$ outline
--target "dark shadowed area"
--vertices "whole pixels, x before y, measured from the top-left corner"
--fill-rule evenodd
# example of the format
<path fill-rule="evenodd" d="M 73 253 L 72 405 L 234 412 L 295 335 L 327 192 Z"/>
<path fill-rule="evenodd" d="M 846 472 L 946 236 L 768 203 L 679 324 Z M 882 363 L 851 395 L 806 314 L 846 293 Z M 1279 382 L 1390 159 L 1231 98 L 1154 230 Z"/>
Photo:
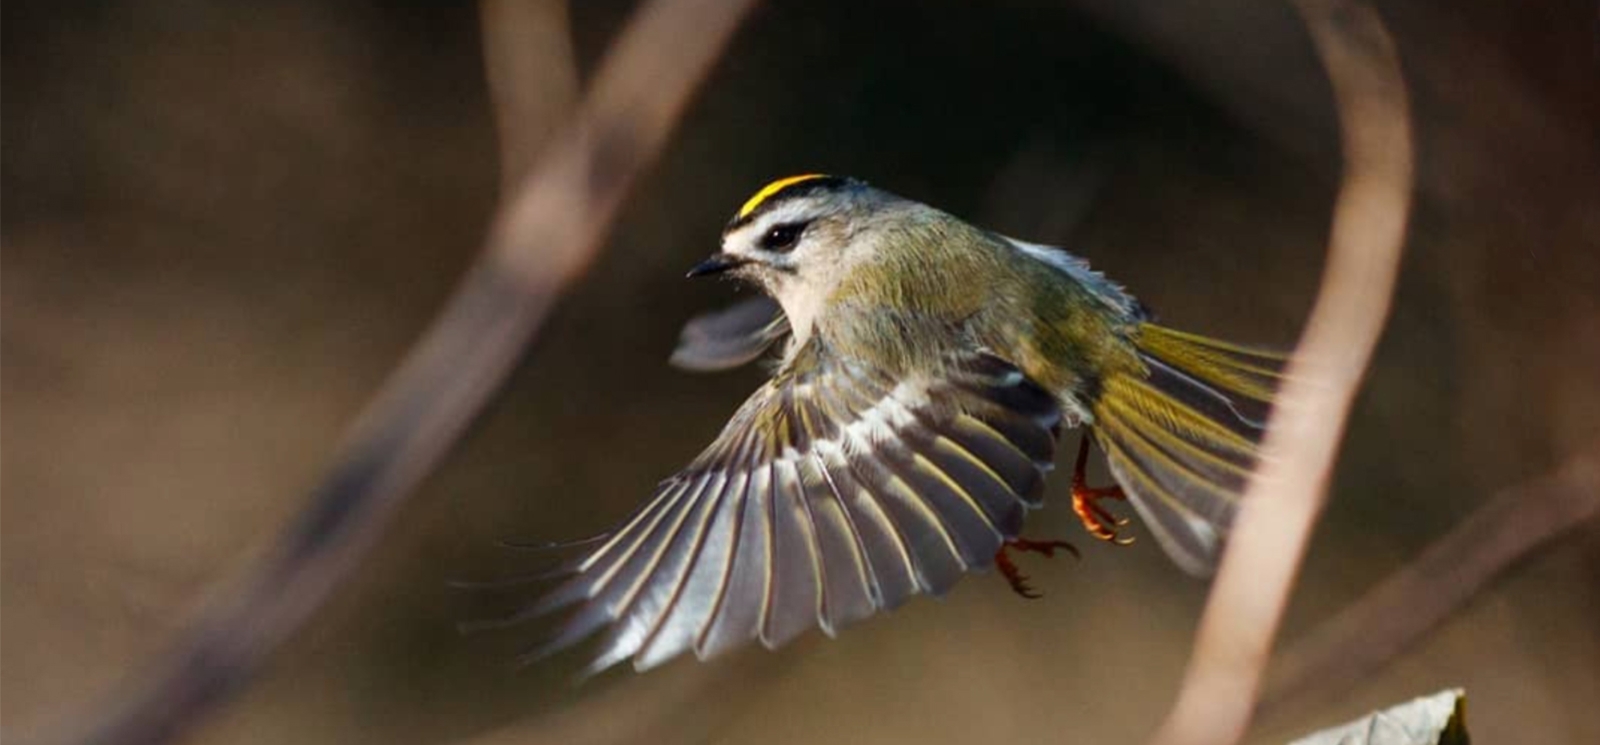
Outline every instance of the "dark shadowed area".
<path fill-rule="evenodd" d="M 642 677 L 619 671 L 575 687 L 573 655 L 512 672 L 507 660 L 537 639 L 538 627 L 462 637 L 454 624 L 511 612 L 528 593 L 464 591 L 448 583 L 535 571 L 550 559 L 494 543 L 582 538 L 617 522 L 715 434 L 763 371 L 692 375 L 665 365 L 683 321 L 744 294 L 730 285 L 681 281 L 749 193 L 776 176 L 817 171 L 850 174 L 1020 238 L 1067 246 L 1128 287 L 1171 325 L 1287 349 L 1317 289 L 1339 161 L 1329 90 L 1296 15 L 1286 4 L 1082 0 L 1076 3 L 773 3 L 757 9 L 715 70 L 659 164 L 641 182 L 597 265 L 562 304 L 499 400 L 403 512 L 352 583 L 276 656 L 252 689 L 189 736 L 192 743 L 877 742 L 1138 742 L 1157 726 L 1178 686 L 1207 587 L 1176 570 L 1147 538 L 1124 550 L 1092 541 L 1066 507 L 1061 478 L 1028 533 L 1075 541 L 1083 561 L 1022 559 L 1043 600 L 1021 601 L 995 575 L 972 576 L 942 601 L 920 599 L 827 642 L 814 634 L 775 654 L 752 649 L 707 664 L 679 661 Z M 67 720 L 152 659 L 269 544 L 297 509 L 350 419 L 432 317 L 481 245 L 502 176 L 475 9 L 467 5 L 291 2 L 237 7 L 155 0 L 119 4 L 11 2 L 3 10 L 3 271 L 0 275 L 0 694 L 0 721 L 8 740 Z M 1394 314 L 1350 426 L 1331 499 L 1284 629 L 1287 644 L 1407 561 L 1494 492 L 1544 474 L 1600 434 L 1600 64 L 1592 3 L 1549 0 L 1533 3 L 1383 3 L 1412 87 L 1419 164 L 1417 205 Z M 1316 695 L 1254 732 L 1265 743 L 1448 686 L 1467 689 L 1472 730 L 1483 742 L 1600 742 L 1600 532 L 1592 522 L 1521 565 L 1358 691 Z M 631 5 L 574 2 L 569 28 L 581 87 Z M 556 112 L 571 90 L 555 86 L 545 94 Z"/>

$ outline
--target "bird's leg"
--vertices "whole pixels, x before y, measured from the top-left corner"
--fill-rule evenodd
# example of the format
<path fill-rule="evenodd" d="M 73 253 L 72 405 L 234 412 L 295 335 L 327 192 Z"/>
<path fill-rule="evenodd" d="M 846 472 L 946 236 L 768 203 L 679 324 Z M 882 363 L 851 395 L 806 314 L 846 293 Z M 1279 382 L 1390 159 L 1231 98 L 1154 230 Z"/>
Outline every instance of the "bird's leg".
<path fill-rule="evenodd" d="M 1079 517 L 1087 531 L 1094 537 L 1120 545 L 1130 545 L 1134 539 L 1130 537 L 1119 537 L 1116 530 L 1128 524 L 1127 518 L 1117 518 L 1097 502 L 1102 499 L 1126 500 L 1125 493 L 1120 486 L 1098 487 L 1089 487 L 1086 482 L 1087 459 L 1089 451 L 1090 438 L 1086 433 L 1081 440 L 1071 485 L 1073 510 Z"/>
<path fill-rule="evenodd" d="M 1009 550 L 1038 553 L 1052 559 L 1056 550 L 1061 549 L 1068 552 L 1075 558 L 1080 557 L 1077 549 L 1065 541 L 1040 541 L 1018 538 L 1006 540 L 995 556 L 995 565 L 1017 594 L 1027 599 L 1036 599 L 1043 596 L 1027 584 L 1027 577 L 1023 575 L 1009 554 Z"/>

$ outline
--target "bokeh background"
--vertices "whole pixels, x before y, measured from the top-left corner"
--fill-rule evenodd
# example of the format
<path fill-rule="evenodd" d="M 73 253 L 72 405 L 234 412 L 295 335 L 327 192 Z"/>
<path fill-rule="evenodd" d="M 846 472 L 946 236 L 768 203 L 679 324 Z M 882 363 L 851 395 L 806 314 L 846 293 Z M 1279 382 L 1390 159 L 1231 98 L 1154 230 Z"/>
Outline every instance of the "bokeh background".
<path fill-rule="evenodd" d="M 1280 3 L 1084 0 L 1074 3 L 778 2 L 757 10 L 716 69 L 659 165 L 642 181 L 596 267 L 563 304 L 496 405 L 402 514 L 353 582 L 272 663 L 254 688 L 188 738 L 194 743 L 871 742 L 1136 742 L 1152 730 L 1174 694 L 1206 588 L 1172 568 L 1148 539 L 1121 551 L 1085 539 L 1066 508 L 1037 512 L 1029 532 L 1075 537 L 1083 562 L 1023 560 L 1045 599 L 1026 603 L 989 575 L 828 640 L 571 685 L 572 656 L 511 673 L 505 663 L 537 630 L 459 637 L 453 624 L 513 609 L 519 596 L 459 591 L 446 583 L 535 569 L 543 559 L 495 547 L 494 540 L 577 538 L 608 526 L 708 441 L 762 371 L 695 376 L 664 365 L 681 322 L 738 296 L 733 286 L 678 281 L 746 195 L 775 176 L 816 170 L 852 174 L 1019 237 L 1067 245 L 1131 288 L 1170 324 L 1258 344 L 1291 345 L 1316 288 L 1338 159 L 1329 93 L 1294 12 Z M 3 22 L 3 268 L 0 272 L 0 661 L 0 719 L 7 741 L 69 718 L 147 663 L 275 537 L 328 457 L 341 429 L 432 316 L 476 251 L 497 198 L 498 158 L 474 8 L 454 3 L 199 3 L 155 0 L 128 3 L 6 2 Z M 1359 595 L 1496 490 L 1541 474 L 1600 432 L 1600 57 L 1594 5 L 1583 0 L 1500 1 L 1382 3 L 1413 87 L 1420 161 L 1417 208 L 1394 316 L 1352 421 L 1332 498 L 1286 624 L 1289 641 Z M 1254 735 L 1264 743 L 1448 685 L 1468 688 L 1471 725 L 1483 742 L 1600 742 L 1600 533 L 1593 525 L 1523 565 L 1357 692 L 1326 696 Z M 547 63 L 586 79 L 631 4 L 576 2 Z M 571 84 L 541 93 L 559 111 Z"/>

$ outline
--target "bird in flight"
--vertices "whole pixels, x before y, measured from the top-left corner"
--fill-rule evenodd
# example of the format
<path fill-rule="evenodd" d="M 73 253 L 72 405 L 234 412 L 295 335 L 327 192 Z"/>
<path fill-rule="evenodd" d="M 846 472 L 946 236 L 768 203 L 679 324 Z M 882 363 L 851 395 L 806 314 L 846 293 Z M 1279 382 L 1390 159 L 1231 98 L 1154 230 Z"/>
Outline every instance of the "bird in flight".
<path fill-rule="evenodd" d="M 811 174 L 775 180 L 746 201 L 723 231 L 721 251 L 690 270 L 689 277 L 724 275 L 756 286 L 771 298 L 691 321 L 673 362 L 690 369 L 722 369 L 744 363 L 782 345 L 772 376 L 739 408 L 717 438 L 684 469 L 664 481 L 633 515 L 557 568 L 562 582 L 508 621 L 561 614 L 553 635 L 524 659 L 535 659 L 601 635 L 585 672 L 596 673 L 629 659 L 641 671 L 689 651 L 703 659 L 755 640 L 772 649 L 815 627 L 828 635 L 919 594 L 942 595 L 967 571 L 995 566 L 1019 594 L 1036 597 L 1008 552 L 1074 550 L 1066 543 L 1021 538 L 1026 513 L 1038 507 L 1063 429 L 1083 428 L 1071 484 L 1072 507 L 1092 537 L 1126 544 L 1126 523 L 1101 502 L 1125 499 L 1169 556 L 1191 574 L 1212 572 L 1252 468 L 1282 359 L 1275 354 L 1161 326 L 1130 294 L 1063 249 L 1011 239 L 851 178 Z M 1103 452 L 1116 485 L 1090 488 L 1084 475 L 1091 442 Z"/>

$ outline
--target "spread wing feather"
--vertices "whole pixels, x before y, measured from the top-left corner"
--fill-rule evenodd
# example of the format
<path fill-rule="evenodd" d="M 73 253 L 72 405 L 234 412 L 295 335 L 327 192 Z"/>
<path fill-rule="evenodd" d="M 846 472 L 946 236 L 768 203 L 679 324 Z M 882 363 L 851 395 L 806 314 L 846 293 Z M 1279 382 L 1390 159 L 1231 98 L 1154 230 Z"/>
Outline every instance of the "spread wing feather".
<path fill-rule="evenodd" d="M 921 593 L 944 594 L 966 570 L 988 566 L 1003 541 L 1018 534 L 1026 508 L 1037 505 L 1044 474 L 1050 467 L 1060 416 L 1057 401 L 1006 362 L 979 352 L 952 361 L 940 379 L 898 380 L 810 348 L 749 399 L 710 447 L 683 471 L 662 483 L 646 505 L 595 546 L 563 567 L 567 580 L 516 617 L 563 613 L 554 635 L 528 656 L 542 656 L 600 635 L 590 674 L 630 659 L 643 670 L 689 650 L 704 658 L 754 640 L 774 648 L 815 627 L 829 634 Z"/>
<path fill-rule="evenodd" d="M 1102 394 L 1093 404 L 1095 441 L 1105 450 L 1111 471 L 1154 536 L 1180 566 L 1199 576 L 1213 572 L 1249 477 L 1258 460 L 1258 445 L 1278 378 L 1282 356 L 1144 323 L 1136 344 L 1143 368 L 1138 374 L 1118 373 L 1102 381 Z"/>

